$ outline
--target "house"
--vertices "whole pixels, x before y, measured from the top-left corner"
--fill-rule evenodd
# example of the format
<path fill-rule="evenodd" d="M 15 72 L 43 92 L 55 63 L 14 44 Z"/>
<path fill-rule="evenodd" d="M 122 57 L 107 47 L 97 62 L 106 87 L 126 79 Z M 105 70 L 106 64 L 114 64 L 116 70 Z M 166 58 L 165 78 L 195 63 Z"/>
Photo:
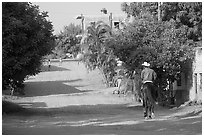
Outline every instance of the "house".
<path fill-rule="evenodd" d="M 94 24 L 98 22 L 98 21 L 102 21 L 107 24 L 111 26 L 112 30 L 114 31 L 118 29 L 122 29 L 124 23 L 127 18 L 127 15 L 125 14 L 114 14 L 110 13 L 110 14 L 91 15 L 85 15 L 81 14 L 81 15 L 76 17 L 76 19 L 80 19 L 81 20 L 81 24 L 83 32 L 85 32 L 86 28 L 92 24 Z M 83 48 L 81 52 L 86 52 L 87 54 L 88 50 L 88 47 L 84 46 L 83 46 L 85 41 L 86 41 L 87 37 L 87 36 L 82 34 L 81 37 L 82 37 L 81 41 L 80 45 L 81 44 Z"/>
<path fill-rule="evenodd" d="M 196 47 L 195 59 L 193 63 L 193 75 L 192 77 L 193 81 L 193 85 L 191 90 L 190 91 L 189 97 L 190 97 L 189 99 L 193 101 L 195 100 L 197 101 L 201 101 L 202 103 L 202 47 L 198 47 L 197 49 Z"/>
<path fill-rule="evenodd" d="M 197 47 L 195 51 L 195 58 L 192 65 L 186 66 L 186 67 L 190 68 L 192 71 L 187 74 L 183 73 L 181 73 L 180 79 L 173 83 L 173 90 L 175 94 L 175 103 L 176 105 L 180 105 L 187 101 L 193 101 L 202 102 L 202 47 Z"/>
<path fill-rule="evenodd" d="M 86 30 L 87 26 L 90 26 L 88 25 L 93 24 L 99 21 L 103 21 L 105 23 L 109 24 L 113 29 L 116 28 L 120 29 L 122 26 L 122 24 L 127 17 L 127 15 L 125 14 L 114 14 L 110 13 L 110 14 L 93 15 L 82 15 L 77 17 L 77 19 L 81 19 L 82 23 L 82 29 L 85 30 Z"/>

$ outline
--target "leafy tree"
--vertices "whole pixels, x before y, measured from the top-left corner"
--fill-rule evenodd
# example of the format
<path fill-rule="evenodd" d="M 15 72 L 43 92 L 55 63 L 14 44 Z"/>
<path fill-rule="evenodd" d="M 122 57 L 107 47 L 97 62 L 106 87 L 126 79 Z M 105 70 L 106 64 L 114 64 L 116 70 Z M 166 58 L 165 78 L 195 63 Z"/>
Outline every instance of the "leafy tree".
<path fill-rule="evenodd" d="M 135 17 L 139 16 L 142 13 L 140 12 L 146 11 L 150 12 L 153 15 L 157 15 L 158 13 L 158 2 L 132 2 L 129 4 L 128 4 L 125 2 L 121 4 L 121 10 L 123 11 L 129 15 L 131 15 Z"/>
<path fill-rule="evenodd" d="M 134 71 L 137 67 L 139 69 L 142 63 L 145 61 L 155 60 L 156 56 L 155 52 L 156 52 L 154 48 L 156 44 L 156 37 L 157 39 L 156 30 L 158 26 L 158 25 L 155 21 L 153 16 L 147 13 L 142 16 L 143 17 L 136 18 L 134 22 L 127 25 L 124 30 L 121 30 L 121 32 L 112 37 L 113 38 L 109 40 L 109 46 L 114 52 L 116 56 L 120 58 L 120 60 L 124 62 L 130 71 Z"/>
<path fill-rule="evenodd" d="M 88 26 L 84 35 L 81 42 L 83 54 L 84 54 L 84 61 L 88 69 L 93 70 L 98 67 L 101 71 L 107 84 L 112 80 L 114 71 L 115 63 L 115 57 L 113 54 L 112 50 L 111 50 L 106 46 L 106 42 L 112 34 L 110 26 L 101 21 L 100 21 L 95 24 Z"/>
<path fill-rule="evenodd" d="M 54 43 L 53 28 L 51 22 L 47 21 L 46 17 L 48 17 L 47 12 L 40 12 L 38 6 L 34 5 L 30 3 L 22 2 L 3 2 L 2 5 L 2 71 L 3 85 L 8 84 L 11 79 L 15 82 L 22 83 L 27 75 L 34 75 L 40 72 L 41 61 L 43 56 L 49 53 L 52 48 Z"/>
<path fill-rule="evenodd" d="M 80 26 L 79 25 L 75 25 L 72 23 L 69 25 L 64 27 L 63 31 L 59 32 L 61 33 L 57 35 L 56 45 L 54 53 L 55 51 L 57 55 L 63 57 L 61 56 L 65 56 L 65 53 L 69 52 L 71 53 L 75 53 L 79 52 L 79 49 L 80 37 L 77 38 L 76 36 L 80 34 L 81 34 L 82 31 Z"/>
<path fill-rule="evenodd" d="M 172 19 L 174 19 L 176 23 L 176 27 L 182 27 L 183 24 L 189 28 L 188 33 L 188 39 L 192 39 L 194 41 L 201 41 L 202 37 L 202 3 L 200 2 L 165 2 L 167 3 L 163 3 L 161 10 L 162 10 L 162 20 L 165 21 L 169 21 Z"/>
<path fill-rule="evenodd" d="M 177 28 L 183 26 L 181 25 L 185 25 L 189 27 L 190 28 L 188 31 L 188 38 L 193 40 L 196 41 L 201 41 L 202 37 L 202 3 L 200 2 L 163 2 L 161 6 L 161 17 L 162 21 L 169 21 L 172 19 L 176 21 L 176 24 Z M 125 3 L 124 2 L 121 6 L 122 10 L 123 11 L 129 15 L 131 15 L 135 17 L 142 15 L 141 12 L 147 11 L 153 15 L 156 19 L 158 15 L 158 2 L 133 2 L 129 4 Z"/>
<path fill-rule="evenodd" d="M 192 31 L 198 32 L 196 28 L 201 28 L 200 24 L 202 21 L 200 14 L 201 8 L 199 12 L 197 7 L 200 7 L 200 3 L 176 3 L 178 5 L 178 8 L 172 5 L 176 4 L 174 3 L 166 3 L 166 5 L 164 4 L 163 10 L 169 10 L 165 7 L 177 8 L 174 12 L 177 18 L 172 17 L 168 17 L 169 20 L 165 19 L 164 13 L 162 16 L 162 22 L 159 22 L 156 17 L 157 15 L 156 11 L 157 7 L 157 3 L 131 3 L 128 5 L 127 3 L 123 3 L 122 10 L 128 14 L 135 17 L 135 21 L 129 24 L 117 35 L 110 39 L 109 44 L 110 48 L 113 49 L 114 54 L 122 60 L 130 71 L 136 70 L 139 74 L 141 70 L 140 67 L 143 61 L 147 61 L 151 63 L 153 68 L 157 72 L 158 76 L 158 83 L 160 87 L 164 92 L 168 81 L 171 83 L 179 78 L 180 72 L 189 72 L 188 66 L 191 64 L 194 56 L 194 47 L 198 46 L 198 41 L 202 38 L 200 33 L 192 33 Z M 181 21 L 183 14 L 180 17 L 180 13 L 186 12 L 183 10 L 185 9 L 188 16 L 193 17 L 184 22 Z M 179 8 L 179 7 L 189 7 L 184 9 Z M 194 26 L 189 22 L 194 21 Z M 169 12 L 168 15 L 174 15 Z M 195 17 L 190 16 L 191 15 Z"/>

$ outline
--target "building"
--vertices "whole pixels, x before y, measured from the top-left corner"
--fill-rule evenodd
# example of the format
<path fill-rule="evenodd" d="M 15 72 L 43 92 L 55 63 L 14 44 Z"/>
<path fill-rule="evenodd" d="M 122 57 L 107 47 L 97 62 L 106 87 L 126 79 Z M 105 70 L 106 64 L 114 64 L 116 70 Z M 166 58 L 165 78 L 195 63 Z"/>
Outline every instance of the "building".
<path fill-rule="evenodd" d="M 193 81 L 193 85 L 190 91 L 189 98 L 189 99 L 193 101 L 195 100 L 200 102 L 201 101 L 202 103 L 202 47 L 198 47 L 197 49 L 196 47 L 195 60 L 193 63 L 193 75 L 192 77 Z"/>
<path fill-rule="evenodd" d="M 173 83 L 173 90 L 175 94 L 175 103 L 176 105 L 180 105 L 187 101 L 191 101 L 202 102 L 202 47 L 197 47 L 195 51 L 195 58 L 193 64 L 191 64 L 190 66 L 186 66 L 191 68 L 189 69 L 193 70 L 187 74 L 183 73 L 181 73 L 181 79 Z"/>
<path fill-rule="evenodd" d="M 94 24 L 98 22 L 98 21 L 102 21 L 107 24 L 111 26 L 112 30 L 114 31 L 118 29 L 122 29 L 124 25 L 122 25 L 126 22 L 127 18 L 127 15 L 125 14 L 114 14 L 110 13 L 110 14 L 92 15 L 85 15 L 81 14 L 81 15 L 76 17 L 76 19 L 80 19 L 81 21 L 82 31 L 85 32 L 86 28 L 92 24 Z M 81 37 L 82 37 L 81 41 L 81 45 L 84 45 L 85 40 L 86 42 L 87 36 L 82 34 Z M 81 52 L 86 52 L 87 54 L 88 50 L 88 47 L 84 46 L 81 47 L 83 47 Z"/>
<path fill-rule="evenodd" d="M 83 31 L 86 30 L 87 26 L 91 25 L 89 24 L 94 24 L 99 21 L 103 21 L 105 23 L 110 25 L 112 29 L 113 27 L 113 29 L 116 28 L 121 29 L 123 25 L 122 25 L 125 20 L 127 17 L 127 15 L 125 14 L 114 14 L 110 13 L 110 14 L 93 15 L 83 15 L 83 14 L 77 17 L 76 19 L 81 19 L 82 23 L 82 29 Z"/>

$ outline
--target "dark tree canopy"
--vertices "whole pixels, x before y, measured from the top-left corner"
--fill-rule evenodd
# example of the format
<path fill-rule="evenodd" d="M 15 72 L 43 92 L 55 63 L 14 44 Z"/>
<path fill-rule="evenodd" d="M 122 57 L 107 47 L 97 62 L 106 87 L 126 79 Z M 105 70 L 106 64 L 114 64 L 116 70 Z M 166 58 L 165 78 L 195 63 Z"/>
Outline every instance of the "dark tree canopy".
<path fill-rule="evenodd" d="M 161 16 L 161 20 L 158 20 L 158 2 L 134 2 L 130 3 L 122 3 L 122 10 L 130 16 L 134 16 L 135 21 L 127 25 L 125 29 L 123 30 L 110 41 L 110 47 L 114 49 L 114 53 L 123 61 L 124 61 L 129 69 L 132 70 L 140 68 L 142 62 L 147 61 L 151 63 L 153 68 L 162 76 L 173 81 L 177 79 L 179 74 L 184 70 L 184 66 L 188 66 L 188 63 L 192 61 L 194 56 L 193 47 L 200 46 L 200 42 L 202 37 L 202 3 L 192 2 L 174 2 L 170 3 L 166 2 L 160 3 Z M 165 73 L 167 75 L 162 75 Z"/>
<path fill-rule="evenodd" d="M 169 21 L 172 19 L 176 21 L 177 28 L 183 25 L 185 25 L 189 27 L 188 37 L 193 40 L 196 41 L 201 41 L 202 39 L 202 2 L 163 2 L 160 7 L 161 13 L 161 20 L 164 21 Z M 129 15 L 136 17 L 142 14 L 140 13 L 146 11 L 147 11 L 151 13 L 156 19 L 158 15 L 158 2 L 131 2 L 130 4 L 124 3 L 121 6 L 123 11 Z"/>
<path fill-rule="evenodd" d="M 109 42 L 109 46 L 113 51 L 116 56 L 125 63 L 128 70 L 131 71 L 136 70 L 140 75 L 141 68 L 141 64 L 145 61 L 150 62 L 152 68 L 156 71 L 158 76 L 157 83 L 162 91 L 168 96 L 170 90 L 165 93 L 167 84 L 179 79 L 182 72 L 186 75 L 190 75 L 192 70 L 192 62 L 194 59 L 194 53 L 195 47 L 198 47 L 202 45 L 202 2 L 165 2 L 161 3 L 157 2 L 132 2 L 130 3 L 123 3 L 121 6 L 123 11 L 130 16 L 134 17 L 134 21 L 132 21 L 119 33 L 111 38 Z"/>
<path fill-rule="evenodd" d="M 2 62 L 3 84 L 7 83 L 11 78 L 15 81 L 23 82 L 24 78 L 28 75 L 34 75 L 40 71 L 41 60 L 44 55 L 48 54 L 54 45 L 53 27 L 50 21 L 45 18 L 48 17 L 47 12 L 40 12 L 39 8 L 31 3 L 21 2 L 3 2 L 2 5 Z"/>

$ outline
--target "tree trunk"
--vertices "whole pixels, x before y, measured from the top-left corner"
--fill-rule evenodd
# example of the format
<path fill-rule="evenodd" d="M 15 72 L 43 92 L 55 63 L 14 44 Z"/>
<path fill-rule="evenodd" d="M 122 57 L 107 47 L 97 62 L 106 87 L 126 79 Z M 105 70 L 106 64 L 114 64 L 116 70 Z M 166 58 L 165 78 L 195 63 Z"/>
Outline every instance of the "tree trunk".
<path fill-rule="evenodd" d="M 171 80 L 169 83 L 169 94 L 168 98 L 169 102 L 170 105 L 174 105 L 175 101 L 174 103 L 173 89 L 173 82 Z"/>
<path fill-rule="evenodd" d="M 105 74 L 103 70 L 103 68 L 101 68 L 99 69 L 103 77 L 103 79 L 105 82 L 106 87 L 109 87 L 109 84 L 107 83 L 109 83 Z"/>

